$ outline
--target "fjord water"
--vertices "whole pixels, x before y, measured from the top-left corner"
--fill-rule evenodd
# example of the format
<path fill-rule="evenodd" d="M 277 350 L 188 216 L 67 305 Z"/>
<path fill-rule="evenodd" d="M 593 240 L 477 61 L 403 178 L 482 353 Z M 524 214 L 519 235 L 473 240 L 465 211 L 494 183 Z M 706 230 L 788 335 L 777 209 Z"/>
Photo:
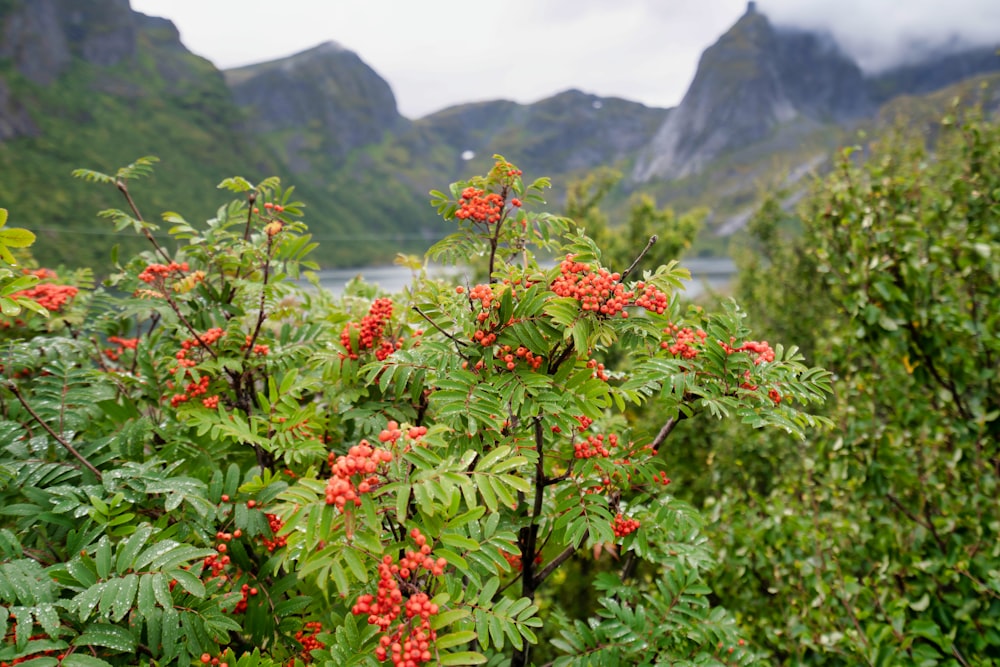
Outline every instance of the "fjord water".
<path fill-rule="evenodd" d="M 413 277 L 413 271 L 405 267 L 393 265 L 381 265 L 354 268 L 322 270 L 318 273 L 321 286 L 336 295 L 341 294 L 346 284 L 353 279 L 360 277 L 366 282 L 376 284 L 383 290 L 389 293 L 398 293 L 411 284 Z M 690 299 L 696 298 L 708 290 L 726 291 L 736 271 L 735 266 L 730 258 L 693 258 L 682 261 L 682 265 L 690 270 L 692 278 L 686 285 L 684 293 Z M 430 268 L 431 276 L 441 277 L 456 276 L 461 280 L 460 271 L 452 269 Z"/>

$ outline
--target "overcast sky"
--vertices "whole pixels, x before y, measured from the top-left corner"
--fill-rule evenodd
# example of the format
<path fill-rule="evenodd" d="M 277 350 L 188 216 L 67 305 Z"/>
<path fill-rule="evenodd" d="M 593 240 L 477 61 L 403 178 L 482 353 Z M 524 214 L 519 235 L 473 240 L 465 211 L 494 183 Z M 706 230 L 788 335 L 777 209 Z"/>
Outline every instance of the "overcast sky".
<path fill-rule="evenodd" d="M 457 103 L 501 98 L 530 103 L 571 87 L 603 96 L 616 96 L 660 107 L 677 105 L 693 77 L 700 54 L 745 12 L 746 0 L 513 0 L 485 2 L 466 0 L 130 0 L 134 10 L 174 20 L 188 49 L 224 68 L 276 59 L 332 39 L 354 52 L 391 84 L 401 113 L 412 119 Z M 1000 44 L 1000 0 L 759 0 L 758 7 L 776 23 L 828 29 L 865 69 L 876 69 L 953 42 L 958 37 L 975 44 Z"/>

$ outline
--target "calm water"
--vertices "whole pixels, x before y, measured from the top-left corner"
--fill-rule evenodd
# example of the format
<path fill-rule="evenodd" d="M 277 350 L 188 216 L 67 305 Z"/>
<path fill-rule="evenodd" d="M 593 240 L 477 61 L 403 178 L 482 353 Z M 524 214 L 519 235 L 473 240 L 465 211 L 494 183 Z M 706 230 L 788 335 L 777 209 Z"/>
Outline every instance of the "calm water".
<path fill-rule="evenodd" d="M 376 284 L 388 293 L 398 293 L 411 284 L 412 274 L 411 269 L 393 265 L 327 270 L 319 272 L 321 286 L 339 296 L 347 282 L 359 276 L 369 283 Z M 689 298 L 695 298 L 705 292 L 707 286 L 716 291 L 726 291 L 735 273 L 735 266 L 730 258 L 694 258 L 684 261 L 681 265 L 691 270 L 692 278 L 684 292 Z M 431 269 L 430 274 L 442 277 L 452 276 L 462 281 L 461 273 L 455 270 Z"/>

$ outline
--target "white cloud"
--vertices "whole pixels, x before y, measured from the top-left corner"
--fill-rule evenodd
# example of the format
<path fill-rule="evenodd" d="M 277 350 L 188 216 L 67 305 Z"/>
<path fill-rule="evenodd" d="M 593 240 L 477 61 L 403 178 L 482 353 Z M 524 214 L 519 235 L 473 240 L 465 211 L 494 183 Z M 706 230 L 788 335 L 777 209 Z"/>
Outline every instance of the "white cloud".
<path fill-rule="evenodd" d="M 656 106 L 677 105 L 693 76 L 698 58 L 746 10 L 745 0 L 714 0 L 696 3 L 666 0 L 510 0 L 504 3 L 473 3 L 466 0 L 283 0 L 132 0 L 133 9 L 173 19 L 187 47 L 224 68 L 283 57 L 331 39 L 354 51 L 392 85 L 402 114 L 415 118 L 454 103 L 501 98 L 528 103 L 572 87 L 604 96 L 618 96 Z M 907 0 L 759 0 L 760 9 L 781 23 L 829 28 L 845 48 L 869 68 L 879 67 L 957 33 L 979 43 L 1000 41 L 1000 3 L 995 0 Z"/>

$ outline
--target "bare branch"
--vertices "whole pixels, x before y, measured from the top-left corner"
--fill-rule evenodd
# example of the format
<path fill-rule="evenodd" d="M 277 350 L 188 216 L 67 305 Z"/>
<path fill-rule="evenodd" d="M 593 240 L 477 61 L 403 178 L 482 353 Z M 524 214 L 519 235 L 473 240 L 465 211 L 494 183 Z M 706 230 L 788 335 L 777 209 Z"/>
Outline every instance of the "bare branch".
<path fill-rule="evenodd" d="M 103 479 L 100 471 L 95 467 L 73 447 L 74 446 L 58 434 L 40 417 L 28 403 L 13 382 L 5 383 L 15 397 L 36 422 L 73 456 L 77 459 L 100 480 Z"/>

